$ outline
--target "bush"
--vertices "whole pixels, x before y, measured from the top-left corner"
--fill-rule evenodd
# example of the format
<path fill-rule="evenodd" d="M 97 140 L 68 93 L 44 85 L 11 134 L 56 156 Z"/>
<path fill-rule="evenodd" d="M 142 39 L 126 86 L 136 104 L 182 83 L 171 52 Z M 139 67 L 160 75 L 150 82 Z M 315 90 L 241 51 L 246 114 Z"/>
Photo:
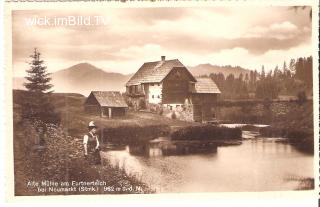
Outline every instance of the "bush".
<path fill-rule="evenodd" d="M 159 115 L 163 115 L 163 111 L 164 112 L 162 107 L 160 107 L 159 111 Z"/>
<path fill-rule="evenodd" d="M 103 139 L 103 142 L 109 141 L 121 143 L 129 143 L 141 141 L 147 141 L 161 136 L 165 136 L 169 135 L 170 130 L 169 126 L 165 125 L 151 125 L 149 126 L 120 126 L 115 128 L 107 127 L 103 129 L 100 137 Z"/>
<path fill-rule="evenodd" d="M 203 126 L 192 126 L 186 127 L 176 131 L 171 134 L 171 138 L 174 140 L 199 140 L 218 139 L 240 139 L 242 136 L 242 132 L 240 128 L 235 128 L 219 127 L 210 125 L 207 125 Z"/>
<path fill-rule="evenodd" d="M 177 117 L 175 111 L 173 111 L 171 115 L 172 120 L 173 119 L 176 119 Z"/>
<path fill-rule="evenodd" d="M 126 102 L 128 106 L 128 107 L 132 108 L 133 106 L 132 102 L 128 100 Z"/>
<path fill-rule="evenodd" d="M 297 95 L 297 99 L 299 100 L 297 100 L 300 105 L 306 102 L 307 100 L 306 92 L 304 91 L 300 91 Z"/>
<path fill-rule="evenodd" d="M 139 109 L 146 109 L 146 103 L 144 99 L 140 99 L 139 102 Z"/>
<path fill-rule="evenodd" d="M 272 127 L 264 127 L 259 130 L 260 134 L 265 137 L 279 137 L 288 138 L 288 141 L 295 146 L 295 147 L 303 152 L 311 154 L 313 153 L 314 145 L 313 134 L 314 133 L 303 130 L 299 130 L 292 128 Z"/>

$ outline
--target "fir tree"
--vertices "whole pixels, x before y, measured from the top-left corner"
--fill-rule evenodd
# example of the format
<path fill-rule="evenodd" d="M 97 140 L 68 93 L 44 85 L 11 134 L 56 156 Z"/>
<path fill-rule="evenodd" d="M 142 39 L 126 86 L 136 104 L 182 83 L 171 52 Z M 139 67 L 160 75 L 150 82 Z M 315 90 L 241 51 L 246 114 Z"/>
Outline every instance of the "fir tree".
<path fill-rule="evenodd" d="M 30 69 L 26 70 L 28 76 L 24 78 L 28 81 L 24 85 L 30 94 L 25 97 L 22 109 L 22 118 L 27 119 L 33 121 L 41 121 L 45 123 L 53 123 L 57 124 L 60 120 L 58 115 L 55 111 L 54 106 L 50 102 L 49 97 L 52 91 L 47 91 L 54 86 L 50 83 L 51 80 L 50 75 L 47 71 L 44 65 L 44 61 L 40 59 L 40 54 L 35 47 L 34 52 L 31 56 Z"/>
<path fill-rule="evenodd" d="M 262 65 L 261 73 L 260 78 L 261 79 L 265 78 L 265 72 L 264 65 Z"/>
<path fill-rule="evenodd" d="M 26 70 L 29 76 L 25 77 L 29 82 L 25 83 L 24 85 L 28 91 L 33 92 L 38 92 L 43 93 L 52 88 L 53 85 L 49 83 L 51 79 L 50 77 L 50 73 L 47 73 L 46 68 L 46 66 L 43 66 L 44 61 L 40 59 L 40 53 L 37 51 L 36 47 L 34 50 L 34 54 L 29 56 L 33 59 L 32 60 L 29 64 L 30 64 L 30 69 Z"/>
<path fill-rule="evenodd" d="M 289 65 L 289 69 L 291 73 L 291 74 L 295 74 L 296 73 L 296 69 L 295 66 L 296 62 L 295 59 L 291 59 Z"/>

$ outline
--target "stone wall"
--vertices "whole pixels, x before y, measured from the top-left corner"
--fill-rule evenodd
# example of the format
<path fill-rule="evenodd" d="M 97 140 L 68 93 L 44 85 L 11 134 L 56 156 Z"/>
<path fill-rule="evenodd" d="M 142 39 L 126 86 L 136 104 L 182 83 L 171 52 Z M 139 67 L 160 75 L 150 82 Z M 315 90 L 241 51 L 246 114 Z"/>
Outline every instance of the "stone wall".
<path fill-rule="evenodd" d="M 142 109 L 144 109 L 148 107 L 146 102 L 145 97 L 137 97 L 125 96 L 126 103 L 127 103 L 130 109 L 132 109 L 136 111 Z"/>
<path fill-rule="evenodd" d="M 175 106 L 171 106 L 164 104 L 165 105 L 159 104 L 149 104 L 151 103 L 147 104 L 147 110 L 153 113 L 156 113 L 160 115 L 164 116 L 168 118 L 174 118 L 185 121 L 194 121 L 193 116 L 193 105 L 191 104 L 187 104 Z"/>

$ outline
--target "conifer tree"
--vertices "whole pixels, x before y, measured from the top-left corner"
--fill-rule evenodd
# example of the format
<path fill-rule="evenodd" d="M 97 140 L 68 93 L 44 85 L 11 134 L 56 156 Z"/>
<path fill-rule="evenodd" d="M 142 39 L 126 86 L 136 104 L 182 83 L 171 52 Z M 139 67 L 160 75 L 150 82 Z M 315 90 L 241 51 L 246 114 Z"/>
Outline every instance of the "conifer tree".
<path fill-rule="evenodd" d="M 53 85 L 49 83 L 51 79 L 50 77 L 50 73 L 47 73 L 46 68 L 46 66 L 43 66 L 44 62 L 44 61 L 40 59 L 40 54 L 35 47 L 34 51 L 34 54 L 29 56 L 33 59 L 32 60 L 29 64 L 30 64 L 30 69 L 26 70 L 27 74 L 28 72 L 28 77 L 24 77 L 30 82 L 25 83 L 24 86 L 29 90 L 27 91 L 39 93 L 37 92 L 43 93 L 52 88 Z"/>
<path fill-rule="evenodd" d="M 261 74 L 260 75 L 260 79 L 264 79 L 265 77 L 265 72 L 264 65 L 262 65 Z"/>
<path fill-rule="evenodd" d="M 41 121 L 45 123 L 55 123 L 55 124 L 59 123 L 60 119 L 58 115 L 55 111 L 54 106 L 50 102 L 49 97 L 52 91 L 47 91 L 54 86 L 50 83 L 51 80 L 50 75 L 47 71 L 44 65 L 44 61 L 40 59 L 40 54 L 35 47 L 33 54 L 31 55 L 30 69 L 26 70 L 28 75 L 24 78 L 28 81 L 24 83 L 25 88 L 29 91 L 29 94 L 25 97 L 24 102 L 22 108 L 22 118 L 27 119 L 31 121 Z"/>

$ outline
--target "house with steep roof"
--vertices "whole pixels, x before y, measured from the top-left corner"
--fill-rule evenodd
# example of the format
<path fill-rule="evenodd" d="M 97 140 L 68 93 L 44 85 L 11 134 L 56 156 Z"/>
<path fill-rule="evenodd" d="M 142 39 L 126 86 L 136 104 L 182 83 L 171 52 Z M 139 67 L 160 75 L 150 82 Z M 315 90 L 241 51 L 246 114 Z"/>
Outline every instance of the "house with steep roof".
<path fill-rule="evenodd" d="M 116 91 L 92 91 L 89 95 L 84 104 L 85 112 L 89 113 L 90 114 L 97 114 L 101 116 L 102 117 L 106 117 L 110 118 L 123 116 L 125 115 L 128 108 L 128 106 L 124 99 L 124 98 L 120 92 Z"/>
<path fill-rule="evenodd" d="M 221 93 L 216 84 L 209 78 L 195 78 L 190 72 L 178 59 L 166 60 L 164 55 L 162 56 L 160 61 L 148 62 L 144 63 L 140 68 L 131 78 L 126 84 L 126 94 L 131 105 L 135 108 L 145 108 L 149 109 L 155 106 L 174 111 L 181 111 L 178 113 L 185 113 L 182 111 L 189 111 L 192 117 L 188 120 L 199 121 L 207 121 L 211 119 L 213 114 L 212 110 L 217 100 L 217 96 Z M 191 107 L 191 110 L 186 110 L 186 106 Z"/>

